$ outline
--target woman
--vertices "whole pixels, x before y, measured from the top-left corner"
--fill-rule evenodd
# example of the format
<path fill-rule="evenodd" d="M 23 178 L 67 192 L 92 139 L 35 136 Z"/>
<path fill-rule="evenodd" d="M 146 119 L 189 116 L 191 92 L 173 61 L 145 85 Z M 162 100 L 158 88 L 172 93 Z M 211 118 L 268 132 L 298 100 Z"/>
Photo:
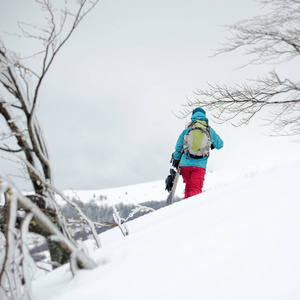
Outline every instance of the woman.
<path fill-rule="evenodd" d="M 184 199 L 193 196 L 202 192 L 208 157 L 208 155 L 204 156 L 200 158 L 196 158 L 188 153 L 183 152 L 184 141 L 184 137 L 189 133 L 190 125 L 181 134 L 178 139 L 175 147 L 175 151 L 172 156 L 173 158 L 172 165 L 176 168 L 180 167 L 180 171 L 184 181 L 185 185 L 185 195 Z M 221 149 L 223 146 L 223 141 L 215 131 L 210 127 L 209 127 L 211 142 L 211 149 Z M 199 107 L 193 110 L 191 120 L 191 124 L 197 120 L 202 121 L 208 124 L 208 120 L 206 116 L 206 112 L 201 108 Z"/>

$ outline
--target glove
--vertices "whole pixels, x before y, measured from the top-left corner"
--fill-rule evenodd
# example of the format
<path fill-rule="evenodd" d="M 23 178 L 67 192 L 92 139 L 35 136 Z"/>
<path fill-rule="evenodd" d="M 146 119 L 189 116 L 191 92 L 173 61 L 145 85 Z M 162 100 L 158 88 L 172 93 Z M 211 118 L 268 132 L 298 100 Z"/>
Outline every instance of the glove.
<path fill-rule="evenodd" d="M 175 160 L 175 158 L 172 163 L 172 166 L 177 169 L 178 169 L 180 161 L 179 160 Z"/>
<path fill-rule="evenodd" d="M 210 149 L 211 147 L 211 151 L 212 150 L 215 148 L 213 144 L 212 143 Z"/>
<path fill-rule="evenodd" d="M 170 169 L 170 176 L 169 174 L 165 181 L 166 185 L 166 188 L 165 189 L 169 192 L 171 192 L 173 185 L 173 184 L 175 177 L 176 173 L 174 169 Z"/>
<path fill-rule="evenodd" d="M 180 161 L 175 159 L 174 158 L 174 154 L 172 154 L 171 161 L 169 162 L 171 162 L 173 167 L 177 169 L 178 169 Z"/>

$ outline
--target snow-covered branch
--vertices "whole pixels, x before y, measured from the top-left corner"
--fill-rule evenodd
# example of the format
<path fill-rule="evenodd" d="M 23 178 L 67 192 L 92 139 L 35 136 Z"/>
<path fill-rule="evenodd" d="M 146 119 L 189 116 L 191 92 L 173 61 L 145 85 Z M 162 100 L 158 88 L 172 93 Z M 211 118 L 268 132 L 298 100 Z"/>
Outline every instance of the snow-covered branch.
<path fill-rule="evenodd" d="M 100 224 L 100 225 L 108 227 L 117 226 L 119 227 L 123 235 L 125 236 L 129 235 L 129 231 L 127 226 L 126 223 L 130 219 L 135 215 L 138 213 L 146 213 L 155 211 L 155 210 L 149 207 L 144 206 L 140 205 L 136 205 L 136 207 L 132 209 L 127 218 L 121 218 L 119 213 L 115 206 L 111 207 L 113 208 L 113 218 L 115 222 L 115 224 L 110 224 L 112 223 L 106 224 Z"/>
<path fill-rule="evenodd" d="M 4 249 L 0 249 L 0 264 L 1 268 L 0 273 L 0 285 L 2 293 L 8 297 L 20 299 L 25 293 L 30 293 L 30 287 L 32 263 L 33 262 L 29 255 L 26 242 L 28 229 L 32 222 L 37 223 L 39 227 L 43 229 L 48 234 L 50 239 L 56 242 L 63 251 L 70 257 L 70 263 L 74 274 L 77 268 L 92 269 L 96 267 L 95 262 L 88 257 L 65 236 L 42 211 L 38 206 L 33 203 L 30 199 L 21 194 L 7 176 L 0 172 L 0 194 L 5 196 L 5 204 L 8 210 L 7 223 L 5 234 L 6 245 Z M 17 219 L 17 210 L 28 213 L 23 219 L 20 229 L 16 229 Z M 3 255 L 3 250 L 6 255 Z"/>
<path fill-rule="evenodd" d="M 124 221 L 125 220 L 121 218 L 119 214 L 119 213 L 115 207 L 114 205 L 113 208 L 113 216 L 114 220 L 124 236 L 130 235 L 129 234 L 129 232 L 127 227 Z"/>

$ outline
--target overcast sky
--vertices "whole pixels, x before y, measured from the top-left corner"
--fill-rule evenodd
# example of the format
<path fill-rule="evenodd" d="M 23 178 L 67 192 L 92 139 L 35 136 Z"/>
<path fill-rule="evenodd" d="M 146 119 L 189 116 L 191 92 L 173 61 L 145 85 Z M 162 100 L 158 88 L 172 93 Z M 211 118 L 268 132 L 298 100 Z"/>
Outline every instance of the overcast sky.
<path fill-rule="evenodd" d="M 228 25 L 257 14 L 260 10 L 255 1 L 245 0 L 186 0 L 100 0 L 100 2 L 81 24 L 59 54 L 45 80 L 41 90 L 38 117 L 42 124 L 50 152 L 56 187 L 63 189 L 100 189 L 127 185 L 163 179 L 168 175 L 170 157 L 178 137 L 189 119 L 181 120 L 174 116 L 186 102 L 186 97 L 193 97 L 193 92 L 198 88 L 205 88 L 208 83 L 234 83 L 250 77 L 261 75 L 262 67 L 252 67 L 236 70 L 241 64 L 247 62 L 247 58 L 236 54 L 223 55 L 211 58 L 212 50 L 218 48 L 228 34 L 221 25 Z M 26 21 L 41 18 L 41 13 L 32 6 L 33 0 L 0 0 L 0 36 L 8 45 L 21 47 L 24 51 L 31 51 L 31 42 L 9 37 L 4 31 L 13 32 L 17 30 L 14 24 L 22 20 Z M 224 151 L 213 152 L 208 165 L 209 170 L 220 168 L 231 160 L 232 147 L 237 146 L 240 139 L 250 132 L 256 132 L 256 127 L 235 129 L 227 124 L 223 125 L 211 123 L 212 126 L 223 139 L 225 143 Z M 1 159 L 1 169 L 11 174 L 11 163 Z"/>

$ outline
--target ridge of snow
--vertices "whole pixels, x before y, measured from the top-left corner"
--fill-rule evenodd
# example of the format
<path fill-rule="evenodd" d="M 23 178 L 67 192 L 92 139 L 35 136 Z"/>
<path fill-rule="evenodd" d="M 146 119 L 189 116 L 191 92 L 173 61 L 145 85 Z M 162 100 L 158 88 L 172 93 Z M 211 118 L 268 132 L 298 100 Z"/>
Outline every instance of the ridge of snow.
<path fill-rule="evenodd" d="M 163 180 L 121 187 L 108 189 L 94 190 L 78 190 L 74 191 L 70 190 L 64 191 L 64 194 L 70 198 L 74 197 L 74 198 L 79 199 L 84 203 L 85 203 L 93 199 L 97 202 L 98 205 L 106 205 L 111 206 L 117 204 L 121 202 L 125 204 L 137 204 L 142 202 L 153 201 L 164 201 L 168 198 L 168 193 L 165 189 L 165 184 Z M 103 200 L 98 200 L 100 196 L 107 198 Z"/>

